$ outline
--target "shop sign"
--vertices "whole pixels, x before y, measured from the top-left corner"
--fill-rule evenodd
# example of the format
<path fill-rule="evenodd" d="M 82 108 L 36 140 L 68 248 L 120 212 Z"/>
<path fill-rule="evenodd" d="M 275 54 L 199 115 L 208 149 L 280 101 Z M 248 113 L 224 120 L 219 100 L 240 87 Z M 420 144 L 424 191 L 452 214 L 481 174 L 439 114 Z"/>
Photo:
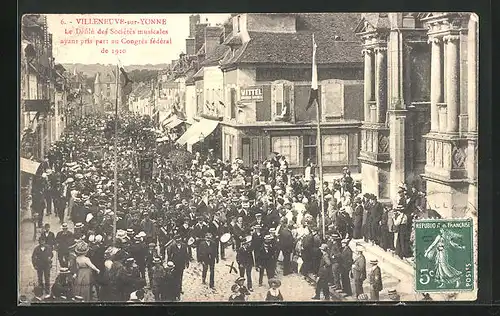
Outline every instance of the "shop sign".
<path fill-rule="evenodd" d="M 241 88 L 240 95 L 240 101 L 243 102 L 259 102 L 263 101 L 263 87 L 261 86 L 251 86 L 253 87 L 249 87 Z"/>

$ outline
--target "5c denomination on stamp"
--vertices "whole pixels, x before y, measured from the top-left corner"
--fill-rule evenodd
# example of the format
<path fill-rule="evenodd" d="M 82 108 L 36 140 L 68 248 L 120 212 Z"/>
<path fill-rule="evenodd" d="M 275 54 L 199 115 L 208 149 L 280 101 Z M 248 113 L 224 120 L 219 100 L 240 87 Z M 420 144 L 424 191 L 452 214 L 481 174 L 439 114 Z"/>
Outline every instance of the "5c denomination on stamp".
<path fill-rule="evenodd" d="M 415 288 L 416 292 L 450 292 L 473 291 L 475 282 L 474 267 L 473 224 L 472 219 L 441 219 L 427 220 L 415 220 Z"/>

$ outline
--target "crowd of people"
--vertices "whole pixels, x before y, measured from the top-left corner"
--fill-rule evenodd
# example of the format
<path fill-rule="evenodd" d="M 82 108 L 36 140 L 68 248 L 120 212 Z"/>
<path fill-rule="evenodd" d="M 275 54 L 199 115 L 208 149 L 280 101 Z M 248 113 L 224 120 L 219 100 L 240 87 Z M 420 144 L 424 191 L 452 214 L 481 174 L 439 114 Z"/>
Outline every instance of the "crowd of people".
<path fill-rule="evenodd" d="M 35 301 L 143 301 L 147 290 L 151 290 L 155 301 L 182 301 L 184 272 L 194 260 L 202 264 L 202 284 L 215 288 L 215 264 L 226 259 L 231 251 L 237 255 L 231 266 L 240 276 L 231 287 L 230 301 L 242 301 L 253 292 L 254 284 L 263 285 L 265 275 L 269 288 L 266 301 L 283 301 L 279 279 L 293 272 L 316 277 L 317 289 L 313 299 L 330 298 L 330 285 L 338 292 L 364 299 L 363 284 L 368 277 L 362 246 L 357 246 L 353 254 L 350 246 L 351 240 L 367 241 L 403 258 L 411 257 L 412 219 L 423 217 L 438 217 L 437 213 L 426 209 L 425 195 L 402 184 L 393 205 L 382 204 L 375 195 L 361 192 L 361 185 L 352 179 L 348 168 L 344 168 L 343 175 L 332 183 L 316 184 L 315 165 L 309 162 L 305 175 L 292 173 L 284 156 L 275 153 L 264 161 L 245 168 L 241 159 L 223 162 L 211 149 L 206 153 L 196 153 L 188 159 L 173 159 L 174 153 L 185 152 L 155 127 L 150 119 L 126 114 L 117 123 L 108 117 L 94 116 L 80 119 L 68 126 L 60 140 L 52 146 L 42 165 L 44 171 L 41 177 L 34 177 L 31 186 L 31 207 L 36 223 L 40 227 L 39 244 L 33 251 L 32 262 L 38 276 L 38 286 L 34 288 Z M 368 271 L 372 291 L 371 299 L 377 300 L 382 284 L 376 262 L 370 262 L 374 268 Z M 43 220 L 54 211 L 58 218 L 62 229 L 55 235 Z M 148 173 L 140 170 L 140 157 L 153 157 L 154 168 Z M 54 283 L 50 285 L 50 273 L 54 255 L 60 269 Z M 118 182 L 114 183 L 114 150 L 118 153 Z M 111 131 L 115 124 L 119 124 L 116 148 Z M 324 202 L 320 203 L 319 185 L 323 185 Z M 252 269 L 258 270 L 258 280 L 252 280 Z M 67 225 L 70 221 L 75 225 L 72 232 Z M 321 205 L 325 206 L 324 226 Z M 278 262 L 283 270 L 278 275 Z M 116 188 L 118 200 L 114 201 Z"/>

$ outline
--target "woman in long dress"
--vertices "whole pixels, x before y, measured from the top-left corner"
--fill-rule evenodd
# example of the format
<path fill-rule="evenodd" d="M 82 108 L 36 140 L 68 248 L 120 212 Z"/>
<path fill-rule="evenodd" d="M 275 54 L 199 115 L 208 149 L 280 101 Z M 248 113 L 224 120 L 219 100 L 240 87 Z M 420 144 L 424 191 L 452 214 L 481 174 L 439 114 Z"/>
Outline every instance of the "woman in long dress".
<path fill-rule="evenodd" d="M 440 233 L 436 237 L 434 241 L 427 249 L 423 255 L 430 260 L 434 261 L 435 267 L 435 280 L 438 284 L 438 288 L 443 287 L 447 284 L 454 284 L 458 287 L 462 272 L 453 267 L 448 260 L 449 253 L 453 248 L 463 250 L 465 247 L 456 243 L 453 239 L 461 237 L 461 235 L 453 232 L 442 229 L 440 229 Z"/>
<path fill-rule="evenodd" d="M 92 296 L 91 293 L 93 281 L 93 271 L 95 271 L 98 275 L 101 271 L 92 263 L 90 259 L 86 256 L 89 249 L 87 244 L 82 242 L 76 247 L 75 251 L 77 255 L 76 260 L 76 265 L 77 271 L 76 276 L 73 287 L 73 294 L 77 296 L 81 296 L 84 301 L 90 301 Z"/>

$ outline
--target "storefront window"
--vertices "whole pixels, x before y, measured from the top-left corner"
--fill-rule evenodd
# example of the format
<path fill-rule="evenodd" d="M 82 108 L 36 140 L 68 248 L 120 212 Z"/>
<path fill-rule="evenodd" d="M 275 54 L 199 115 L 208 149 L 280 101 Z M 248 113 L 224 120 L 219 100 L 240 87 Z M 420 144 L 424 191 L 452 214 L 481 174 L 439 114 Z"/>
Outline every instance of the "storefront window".
<path fill-rule="evenodd" d="M 295 166 L 299 165 L 299 149 L 298 145 L 299 141 L 299 136 L 284 136 L 280 137 L 272 137 L 272 147 L 273 151 L 285 156 L 290 166 Z"/>
<path fill-rule="evenodd" d="M 346 164 L 348 161 L 348 135 L 327 135 L 323 136 L 323 149 L 322 147 L 323 163 L 326 165 L 333 165 Z"/>

